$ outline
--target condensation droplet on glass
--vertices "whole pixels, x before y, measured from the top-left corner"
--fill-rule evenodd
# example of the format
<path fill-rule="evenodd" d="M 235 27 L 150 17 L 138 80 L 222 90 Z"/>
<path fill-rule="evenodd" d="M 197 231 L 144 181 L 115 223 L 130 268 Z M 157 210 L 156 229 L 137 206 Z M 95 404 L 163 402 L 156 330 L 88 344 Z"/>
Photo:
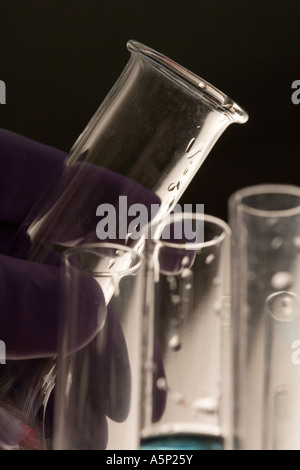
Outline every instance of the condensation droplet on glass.
<path fill-rule="evenodd" d="M 271 217 L 266 219 L 266 224 L 271 227 L 275 226 L 277 224 L 278 220 L 278 219 L 274 217 Z"/>
<path fill-rule="evenodd" d="M 186 175 L 189 170 L 189 168 L 185 168 L 184 173 L 183 171 L 183 175 Z"/>
<path fill-rule="evenodd" d="M 204 90 L 205 88 L 206 90 L 206 84 L 204 82 L 200 81 L 198 85 L 200 88 Z"/>
<path fill-rule="evenodd" d="M 192 288 L 192 284 L 191 283 L 187 283 L 185 286 L 186 291 L 187 290 L 191 290 Z"/>
<path fill-rule="evenodd" d="M 179 336 L 176 334 L 172 336 L 168 344 L 170 349 L 174 351 L 178 351 L 181 347 Z"/>
<path fill-rule="evenodd" d="M 108 268 L 111 269 L 115 264 L 115 260 L 113 259 L 111 259 L 108 264 Z"/>
<path fill-rule="evenodd" d="M 213 261 L 215 257 L 216 256 L 212 253 L 210 254 L 206 257 L 205 262 L 207 264 L 211 264 Z"/>
<path fill-rule="evenodd" d="M 279 237 L 274 237 L 271 242 L 271 245 L 273 249 L 279 249 L 281 247 L 282 243 L 282 239 Z"/>
<path fill-rule="evenodd" d="M 222 305 L 222 303 L 220 299 L 218 300 L 214 303 L 214 309 L 216 313 L 220 313 Z"/>
<path fill-rule="evenodd" d="M 179 295 L 174 294 L 172 295 L 171 296 L 171 301 L 173 304 L 174 305 L 178 305 L 180 303 L 181 299 Z"/>
<path fill-rule="evenodd" d="M 184 395 L 183 397 L 182 393 L 178 392 L 173 392 L 171 396 L 174 403 L 180 405 L 184 403 L 185 402 Z"/>
<path fill-rule="evenodd" d="M 149 372 L 153 372 L 155 369 L 153 361 L 149 360 L 145 362 L 144 366 L 145 370 Z"/>
<path fill-rule="evenodd" d="M 299 308 L 300 306 L 299 299 L 296 294 L 291 292 L 283 291 L 273 294 L 267 298 L 267 303 L 268 309 L 271 316 L 276 320 L 282 322 L 288 322 L 294 319 L 299 313 Z"/>
<path fill-rule="evenodd" d="M 274 407 L 277 417 L 283 420 L 285 420 L 291 416 L 291 394 L 289 390 L 286 386 L 280 386 L 275 396 L 274 403 Z"/>
<path fill-rule="evenodd" d="M 188 144 L 186 149 L 186 153 L 188 153 L 191 149 L 194 144 L 196 139 L 194 138 L 192 138 Z"/>
<path fill-rule="evenodd" d="M 175 198 L 173 198 L 170 202 L 168 208 L 170 209 L 173 205 L 175 201 Z"/>
<path fill-rule="evenodd" d="M 293 240 L 294 246 L 298 249 L 300 250 L 300 236 L 295 236 Z"/>
<path fill-rule="evenodd" d="M 221 284 L 221 279 L 219 277 L 215 277 L 213 280 L 213 286 L 215 287 L 219 287 Z"/>
<path fill-rule="evenodd" d="M 291 273 L 283 271 L 274 274 L 271 279 L 271 285 L 274 289 L 279 290 L 285 290 L 289 288 L 293 282 L 293 277 Z"/>
<path fill-rule="evenodd" d="M 169 282 L 170 290 L 175 290 L 177 285 L 177 282 L 175 277 L 173 276 L 167 276 L 167 279 L 166 277 L 168 284 Z"/>
<path fill-rule="evenodd" d="M 197 399 L 192 402 L 191 407 L 194 410 L 198 412 L 205 412 L 211 414 L 215 413 L 217 410 L 217 401 L 215 398 L 211 397 L 207 397 L 205 398 L 201 398 Z"/>
<path fill-rule="evenodd" d="M 167 382 L 165 378 L 163 377 L 161 377 L 157 379 L 156 384 L 157 388 L 162 391 L 166 391 L 168 389 L 167 384 Z"/>
<path fill-rule="evenodd" d="M 188 265 L 190 261 L 188 256 L 184 256 L 181 262 L 182 267 L 183 266 L 187 266 Z"/>
<path fill-rule="evenodd" d="M 185 279 L 191 276 L 192 275 L 192 271 L 190 269 L 186 268 L 181 272 L 181 278 Z"/>

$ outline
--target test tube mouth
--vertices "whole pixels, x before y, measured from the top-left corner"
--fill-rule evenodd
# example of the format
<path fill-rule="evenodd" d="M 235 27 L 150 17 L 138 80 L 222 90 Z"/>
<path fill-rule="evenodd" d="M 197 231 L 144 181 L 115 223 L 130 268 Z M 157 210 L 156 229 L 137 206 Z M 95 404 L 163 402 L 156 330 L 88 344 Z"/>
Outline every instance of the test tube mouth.
<path fill-rule="evenodd" d="M 208 82 L 187 69 L 162 54 L 147 46 L 135 40 L 131 40 L 127 42 L 127 49 L 132 53 L 138 54 L 144 58 L 150 60 L 155 67 L 193 92 L 212 105 L 216 110 L 227 116 L 230 121 L 241 124 L 247 122 L 249 118 L 248 113 L 237 103 L 217 88 L 212 85 Z"/>
<path fill-rule="evenodd" d="M 88 243 L 68 248 L 63 255 L 64 263 L 72 268 L 72 269 L 99 277 L 104 277 L 116 275 L 121 276 L 133 274 L 142 266 L 143 260 L 143 255 L 139 253 L 134 249 L 127 246 L 115 243 Z M 101 264 L 101 271 L 99 268 L 99 260 L 101 263 L 101 260 L 108 260 L 112 263 L 111 267 L 108 263 Z"/>
<path fill-rule="evenodd" d="M 300 213 L 300 187 L 292 185 L 278 184 L 264 184 L 251 186 L 238 190 L 229 197 L 229 207 L 236 209 L 257 217 L 268 217 L 272 218 L 281 217 L 289 217 Z"/>
<path fill-rule="evenodd" d="M 160 248 L 168 248 L 178 250 L 201 251 L 205 248 L 221 244 L 226 237 L 230 237 L 231 233 L 230 227 L 226 222 L 219 218 L 208 214 L 188 213 L 183 214 L 171 214 L 167 220 L 161 225 L 159 235 L 153 239 L 153 244 Z M 163 230 L 169 225 L 171 226 L 178 222 L 182 223 L 197 222 L 202 224 L 203 232 L 203 240 L 189 241 L 182 242 L 178 240 L 170 240 L 162 238 Z"/>

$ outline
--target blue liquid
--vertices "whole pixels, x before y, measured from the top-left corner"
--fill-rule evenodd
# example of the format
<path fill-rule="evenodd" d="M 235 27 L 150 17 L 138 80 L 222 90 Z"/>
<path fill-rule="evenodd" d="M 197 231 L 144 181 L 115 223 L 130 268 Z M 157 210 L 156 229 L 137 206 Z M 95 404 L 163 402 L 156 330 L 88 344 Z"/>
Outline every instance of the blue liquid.
<path fill-rule="evenodd" d="M 143 439 L 141 445 L 141 450 L 223 450 L 224 443 L 222 437 L 205 435 L 185 434 L 176 434 L 178 435 L 159 436 L 154 438 Z"/>

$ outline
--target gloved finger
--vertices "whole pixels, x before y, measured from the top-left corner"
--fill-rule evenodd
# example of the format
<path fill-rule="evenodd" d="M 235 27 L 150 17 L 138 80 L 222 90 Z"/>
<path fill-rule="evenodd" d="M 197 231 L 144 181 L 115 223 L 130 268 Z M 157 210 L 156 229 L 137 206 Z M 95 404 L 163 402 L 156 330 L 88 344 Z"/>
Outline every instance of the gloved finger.
<path fill-rule="evenodd" d="M 26 234 L 30 237 L 31 249 L 31 255 L 37 251 L 39 246 L 45 240 L 65 246 L 72 246 L 85 242 L 98 242 L 103 240 L 120 243 L 128 243 L 127 234 L 133 230 L 132 226 L 138 217 L 137 225 L 140 225 L 136 236 L 141 236 L 142 232 L 158 210 L 160 201 L 158 196 L 136 182 L 126 177 L 115 173 L 107 169 L 85 162 L 75 162 L 70 167 L 66 167 L 58 183 L 49 196 L 46 203 L 40 204 L 34 208 L 28 218 Z M 26 254 L 22 253 L 24 233 L 22 233 L 17 242 L 18 248 L 14 247 L 12 254 L 25 258 Z"/>
<path fill-rule="evenodd" d="M 61 175 L 67 155 L 66 153 L 46 145 L 39 143 L 8 130 L 0 129 L 0 220 L 20 226 L 31 210 L 49 185 L 54 184 Z"/>
<path fill-rule="evenodd" d="M 69 391 L 69 399 L 74 401 L 69 406 L 73 407 L 74 413 L 84 417 L 90 414 L 77 407 L 93 407 L 93 418 L 99 417 L 98 422 L 104 414 L 114 421 L 120 423 L 126 420 L 129 412 L 132 398 L 132 366 L 130 362 L 125 338 L 118 318 L 114 311 L 108 305 L 108 311 L 104 325 L 93 340 L 88 344 L 88 349 L 78 351 L 75 360 L 72 364 L 72 385 Z M 157 379 L 165 376 L 157 340 L 155 340 L 154 355 L 154 361 L 155 365 L 153 391 L 153 420 L 158 421 L 164 411 L 167 393 L 156 386 Z M 82 389 L 86 390 L 86 398 L 77 396 Z"/>
<path fill-rule="evenodd" d="M 7 358 L 15 359 L 53 356 L 57 354 L 57 346 L 60 310 L 60 280 L 61 272 L 60 268 L 12 258 L 4 255 L 0 255 L 0 323 L 1 339 L 5 342 Z M 84 344 L 91 339 L 103 321 L 103 312 L 101 308 L 104 301 L 102 292 L 97 284 L 86 282 L 82 287 L 85 291 L 82 301 L 81 309 L 86 313 L 79 318 L 81 323 L 78 331 L 78 335 L 75 339 L 77 345 Z"/>
<path fill-rule="evenodd" d="M 72 383 L 69 388 L 68 398 L 69 402 L 68 409 L 74 408 L 74 415 L 87 416 L 86 409 L 93 405 L 93 416 L 105 415 L 117 422 L 125 421 L 129 411 L 131 396 L 131 366 L 128 355 L 127 345 L 119 319 L 108 303 L 106 316 L 102 317 L 103 322 L 96 335 L 85 347 L 78 350 L 73 354 L 74 350 L 72 346 L 74 336 L 78 337 L 78 330 L 81 326 L 80 318 L 85 316 L 83 311 L 77 303 L 83 304 L 82 297 L 87 294 L 82 288 L 83 274 L 78 280 L 79 273 L 77 273 L 73 288 L 79 291 L 75 293 L 76 301 L 72 295 L 72 308 L 67 309 L 65 324 L 60 333 L 64 334 L 63 345 L 63 354 L 60 359 L 66 363 L 72 372 Z M 65 305 L 70 304 L 70 298 Z M 102 298 L 100 300 L 102 309 Z"/>

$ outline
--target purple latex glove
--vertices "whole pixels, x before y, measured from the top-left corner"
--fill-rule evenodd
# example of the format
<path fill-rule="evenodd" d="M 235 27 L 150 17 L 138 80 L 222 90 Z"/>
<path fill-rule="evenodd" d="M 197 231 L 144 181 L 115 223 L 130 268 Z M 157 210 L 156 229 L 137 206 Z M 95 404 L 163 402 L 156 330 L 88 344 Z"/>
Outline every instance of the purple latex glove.
<path fill-rule="evenodd" d="M 0 262 L 1 266 L 0 275 L 0 325 L 1 339 L 5 342 L 7 359 L 23 359 L 39 357 L 54 356 L 57 352 L 57 337 L 59 318 L 60 261 L 58 257 L 53 265 L 24 260 L 11 255 L 11 243 L 16 233 L 36 205 L 38 200 L 42 204 L 41 198 L 47 188 L 55 185 L 62 177 L 66 156 L 64 152 L 36 142 L 12 132 L 0 129 Z M 83 337 L 78 338 L 78 344 L 85 343 L 93 334 L 99 323 L 99 312 L 92 308 L 94 304 L 92 300 L 85 306 L 89 312 L 89 316 L 83 319 L 81 332 Z M 86 299 L 93 299 L 94 295 L 99 295 L 99 291 L 93 290 L 94 286 L 90 284 L 84 287 L 90 292 Z"/>
<path fill-rule="evenodd" d="M 8 255 L 10 244 L 16 232 L 43 193 L 50 180 L 59 178 L 62 171 L 66 154 L 60 151 L 38 143 L 9 131 L 0 129 L 0 262 L 1 266 L 0 275 L 0 325 L 1 339 L 5 342 L 7 358 L 25 358 L 36 357 L 45 352 L 52 354 L 57 350 L 58 301 L 59 281 L 59 268 L 22 260 Z"/>
<path fill-rule="evenodd" d="M 45 240 L 65 246 L 70 246 L 85 242 L 99 242 L 96 233 L 96 225 L 100 218 L 95 215 L 98 204 L 107 203 L 117 207 L 119 195 L 126 195 L 128 207 L 138 201 L 149 208 L 152 203 L 159 204 L 159 198 L 143 187 L 129 179 L 89 163 L 76 163 L 66 169 L 65 162 L 67 155 L 63 152 L 28 139 L 11 132 L 0 129 L 0 264 L 0 326 L 1 338 L 6 344 L 7 358 L 26 358 L 54 356 L 57 351 L 57 335 L 59 312 L 60 255 L 50 248 L 46 254 L 46 248 L 40 249 L 40 240 Z M 82 342 L 91 336 L 92 329 L 98 327 L 97 312 L 91 311 L 89 321 L 83 324 L 82 335 Z M 33 237 L 30 241 L 25 229 L 43 218 L 43 225 L 36 229 Z M 117 244 L 126 241 L 116 239 Z"/>
<path fill-rule="evenodd" d="M 65 177 L 64 166 L 67 154 L 9 131 L 0 129 L 0 264 L 0 326 L 1 338 L 6 344 L 7 359 L 29 359 L 53 356 L 57 354 L 57 335 L 59 320 L 60 258 L 50 256 L 49 263 L 32 261 L 27 260 L 30 249 L 27 238 L 19 230 L 26 220 L 32 221 L 36 217 L 40 217 L 39 209 L 49 203 L 49 199 L 40 200 L 46 189 L 52 186 L 55 197 L 62 195 L 60 203 L 63 208 L 66 195 L 64 191 L 69 182 Z M 70 232 L 65 230 L 66 217 L 71 222 L 76 212 L 76 205 L 71 205 L 66 213 L 60 214 L 54 225 L 52 221 L 46 226 L 47 236 L 66 245 L 73 244 L 84 241 L 97 241 L 95 234 L 96 219 L 95 214 L 96 207 L 102 202 L 114 202 L 117 194 L 125 194 L 130 191 L 129 203 L 142 202 L 147 204 L 159 202 L 153 194 L 149 200 L 149 193 L 136 183 L 134 192 L 132 186 L 133 182 L 125 178 L 120 178 L 107 171 L 91 165 L 83 170 L 75 165 L 73 170 L 79 179 L 89 215 Z M 78 345 L 86 342 L 92 337 L 101 321 L 101 312 L 93 310 L 90 305 L 82 305 L 83 312 L 89 311 L 89 318 L 84 317 Z M 18 369 L 19 361 L 11 361 L 15 376 L 21 375 L 14 390 L 26 383 L 30 373 L 40 366 L 36 359 L 32 361 L 22 361 L 22 366 Z M 126 399 L 116 400 L 114 406 L 108 403 L 108 408 L 103 411 L 118 421 L 125 417 L 128 404 Z M 124 353 L 118 376 L 123 385 L 118 391 L 130 386 L 130 368 Z M 112 346 L 117 347 L 124 344 L 121 330 L 115 327 L 110 333 L 114 339 L 107 349 L 108 357 L 112 355 L 118 356 L 119 351 L 112 351 Z M 105 183 L 108 189 L 104 201 L 99 201 L 94 189 Z M 85 286 L 90 291 L 90 301 L 99 291 L 93 291 L 93 285 Z M 103 415 L 98 427 L 105 428 L 105 419 Z M 159 401 L 158 409 L 163 410 L 164 399 Z M 74 186 L 70 185 L 69 189 L 72 193 Z M 28 373 L 24 377 L 24 369 Z M 40 205 L 35 205 L 39 199 Z"/>

